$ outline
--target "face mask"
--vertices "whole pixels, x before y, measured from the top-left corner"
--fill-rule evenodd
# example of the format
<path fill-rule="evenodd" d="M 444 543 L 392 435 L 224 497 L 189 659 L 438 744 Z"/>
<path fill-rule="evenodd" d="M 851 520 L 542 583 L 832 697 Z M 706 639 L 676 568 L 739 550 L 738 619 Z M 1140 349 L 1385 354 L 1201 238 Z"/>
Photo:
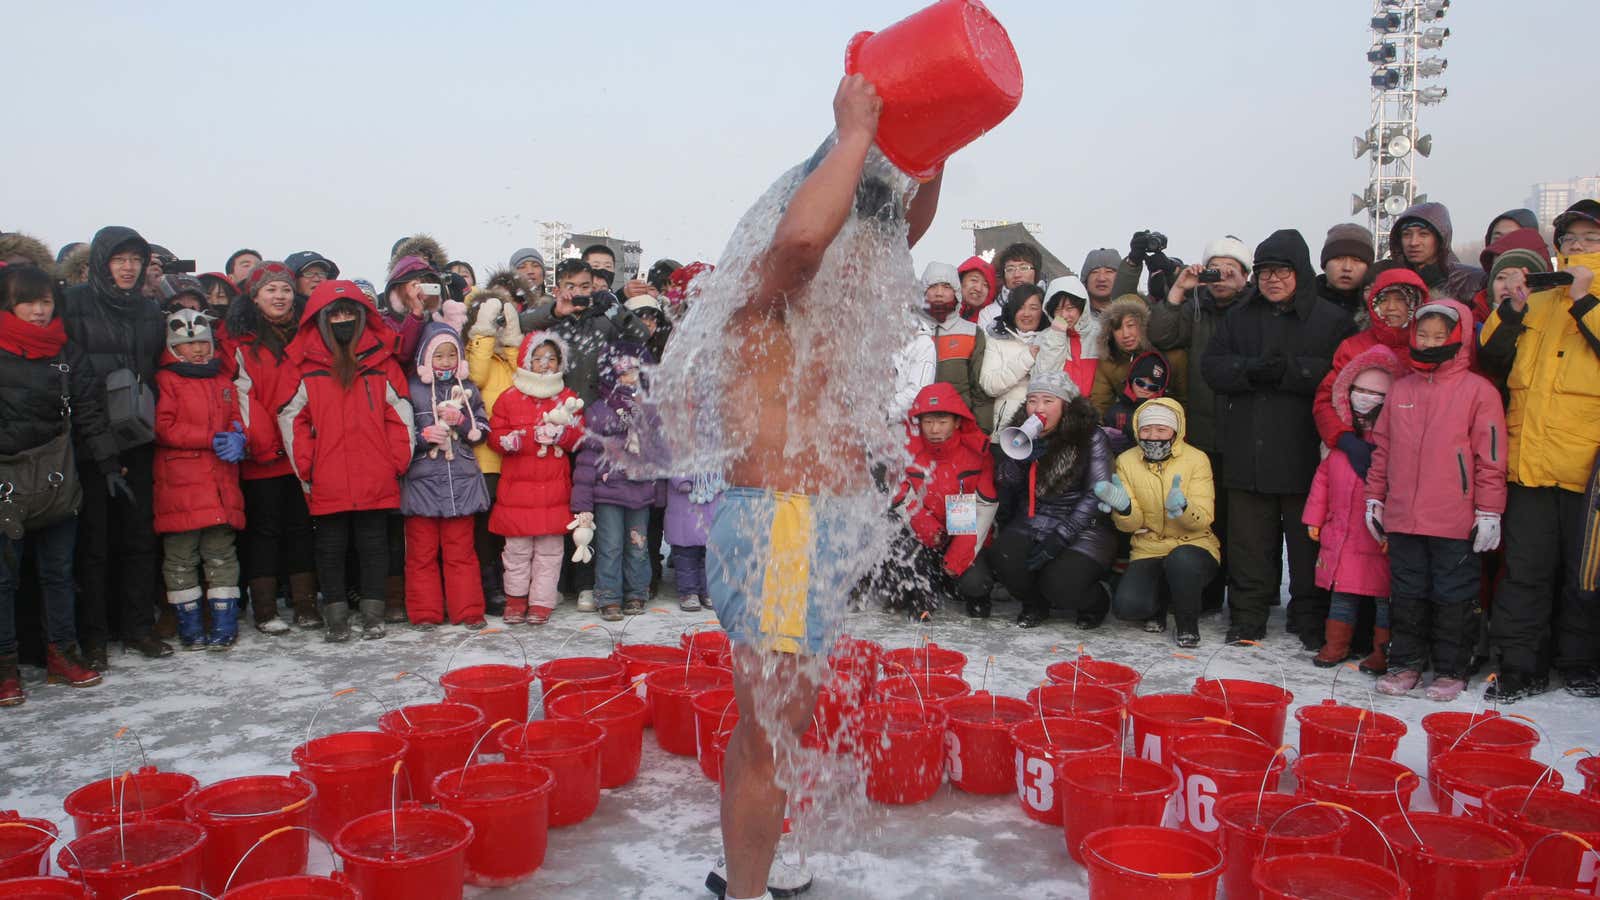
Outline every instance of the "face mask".
<path fill-rule="evenodd" d="M 1424 349 L 1412 347 L 1410 351 L 1410 356 L 1412 360 L 1425 370 L 1430 370 L 1455 357 L 1461 348 L 1461 344 L 1457 342 Z"/>
<path fill-rule="evenodd" d="M 335 340 L 341 344 L 349 344 L 354 338 L 356 332 L 357 322 L 352 320 L 352 321 L 333 323 L 330 326 L 330 331 Z"/>
<path fill-rule="evenodd" d="M 1385 397 L 1370 394 L 1358 393 L 1352 393 L 1350 397 L 1351 408 L 1357 415 L 1368 416 L 1380 409 L 1385 401 Z"/>
<path fill-rule="evenodd" d="M 1164 461 L 1170 457 L 1174 440 L 1141 440 L 1137 441 L 1147 461 L 1156 462 Z"/>
<path fill-rule="evenodd" d="M 609 290 L 614 278 L 614 272 L 607 270 L 597 268 L 592 270 L 593 277 L 603 282 Z"/>
<path fill-rule="evenodd" d="M 437 382 L 444 383 L 448 383 L 452 382 L 456 373 L 455 368 L 441 370 L 436 368 L 434 371 L 434 377 Z"/>

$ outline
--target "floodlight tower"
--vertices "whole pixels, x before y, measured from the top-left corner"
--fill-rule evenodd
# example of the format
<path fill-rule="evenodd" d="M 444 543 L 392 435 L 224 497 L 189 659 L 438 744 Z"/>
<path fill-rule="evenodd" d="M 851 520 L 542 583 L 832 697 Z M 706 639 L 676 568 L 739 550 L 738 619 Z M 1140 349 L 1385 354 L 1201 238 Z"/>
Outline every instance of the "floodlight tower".
<path fill-rule="evenodd" d="M 1442 56 L 1422 56 L 1424 51 L 1439 50 L 1451 31 L 1437 24 L 1445 16 L 1451 0 L 1374 0 L 1370 26 L 1377 39 L 1366 54 L 1371 67 L 1371 124 L 1366 132 L 1354 139 L 1354 158 L 1369 157 L 1369 180 L 1363 194 L 1353 195 L 1352 214 L 1368 211 L 1369 225 L 1381 243 L 1393 220 L 1413 203 L 1427 199 L 1415 192 L 1414 157 L 1431 155 L 1432 135 L 1419 134 L 1417 123 L 1418 107 L 1440 103 L 1447 97 L 1447 88 L 1424 83 L 1443 74 L 1449 63 Z"/>

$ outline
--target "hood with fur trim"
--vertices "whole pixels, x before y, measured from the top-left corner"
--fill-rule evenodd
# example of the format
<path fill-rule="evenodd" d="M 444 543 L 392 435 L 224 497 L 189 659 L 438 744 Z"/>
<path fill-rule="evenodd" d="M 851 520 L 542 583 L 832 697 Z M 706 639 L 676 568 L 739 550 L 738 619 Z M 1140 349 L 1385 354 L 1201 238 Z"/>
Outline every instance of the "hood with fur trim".
<path fill-rule="evenodd" d="M 1152 349 L 1148 338 L 1149 306 L 1143 298 L 1135 294 L 1125 294 L 1112 302 L 1099 317 L 1101 325 L 1104 358 L 1120 361 L 1126 361 L 1143 352 Z M 1130 353 L 1124 352 L 1117 346 L 1115 332 L 1127 316 L 1135 317 L 1141 324 L 1140 346 Z"/>
<path fill-rule="evenodd" d="M 1379 295 L 1385 291 L 1398 286 L 1408 286 L 1418 293 L 1417 307 L 1429 301 L 1430 293 L 1422 278 L 1409 268 L 1400 267 L 1384 269 L 1374 280 L 1367 294 L 1366 303 L 1370 321 L 1370 329 L 1381 344 L 1403 351 L 1408 346 L 1416 309 L 1412 310 L 1413 318 L 1400 328 L 1394 328 L 1382 320 L 1376 309 Z"/>
<path fill-rule="evenodd" d="M 450 259 L 444 249 L 435 238 L 425 233 L 419 233 L 402 239 L 392 248 L 390 264 L 391 270 L 400 259 L 409 256 L 419 257 L 436 271 L 445 271 Z"/>
<path fill-rule="evenodd" d="M 1353 428 L 1353 414 L 1349 402 L 1350 391 L 1357 377 L 1363 372 L 1373 369 L 1379 369 L 1388 373 L 1393 381 L 1397 381 L 1412 371 L 1393 348 L 1380 344 L 1368 348 L 1345 365 L 1336 376 L 1332 391 L 1331 401 L 1336 414 L 1345 425 Z"/>
<path fill-rule="evenodd" d="M 0 262 L 10 263 L 25 262 L 30 263 L 53 275 L 56 271 L 56 259 L 44 242 L 27 234 L 18 232 L 0 233 Z"/>
<path fill-rule="evenodd" d="M 535 331 L 525 336 L 518 350 L 517 359 L 517 369 L 513 376 L 514 387 L 527 396 L 543 399 L 556 396 L 564 389 L 564 373 L 570 369 L 571 361 L 569 346 L 563 338 L 551 331 Z M 536 374 L 529 369 L 533 350 L 544 344 L 550 344 L 558 349 L 561 365 L 560 372 L 547 374 Z"/>
<path fill-rule="evenodd" d="M 525 310 L 544 295 L 543 285 L 530 282 L 527 278 L 514 270 L 505 268 L 498 268 L 489 272 L 484 284 L 490 288 L 496 288 L 504 291 L 508 298 L 513 299 L 521 310 Z"/>
<path fill-rule="evenodd" d="M 56 275 L 69 285 L 84 284 L 88 279 L 91 250 L 90 245 L 86 243 L 77 243 L 61 259 L 56 265 Z"/>
<path fill-rule="evenodd" d="M 435 379 L 435 375 L 431 360 L 433 354 L 438 347 L 446 343 L 454 344 L 457 352 L 458 360 L 455 370 L 455 379 L 458 383 L 468 378 L 468 365 L 464 345 L 459 333 L 448 324 L 437 321 L 430 321 L 424 325 L 414 360 L 417 377 L 423 385 L 431 385 Z"/>

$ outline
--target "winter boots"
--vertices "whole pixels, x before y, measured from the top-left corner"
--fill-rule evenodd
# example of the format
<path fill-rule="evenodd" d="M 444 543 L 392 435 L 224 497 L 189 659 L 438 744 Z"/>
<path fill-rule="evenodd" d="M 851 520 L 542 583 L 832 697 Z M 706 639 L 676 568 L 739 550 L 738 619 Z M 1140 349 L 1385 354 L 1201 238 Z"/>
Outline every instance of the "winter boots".
<path fill-rule="evenodd" d="M 502 618 L 503 623 L 508 625 L 515 624 L 523 624 L 526 620 L 528 602 L 526 597 L 506 596 Z"/>
<path fill-rule="evenodd" d="M 363 598 L 359 603 L 362 620 L 361 639 L 368 640 L 383 638 L 386 632 L 385 621 L 392 621 L 393 609 L 386 601 L 381 599 Z M 405 622 L 403 599 L 400 604 L 399 621 Z M 399 579 L 390 578 L 391 583 Z"/>
<path fill-rule="evenodd" d="M 102 680 L 102 675 L 87 666 L 76 643 L 48 644 L 46 653 L 47 682 L 53 684 L 65 684 L 75 687 L 87 687 L 98 685 Z"/>
<path fill-rule="evenodd" d="M 171 605 L 176 616 L 177 634 L 181 647 L 186 651 L 206 650 L 206 635 L 199 600 L 189 600 Z"/>
<path fill-rule="evenodd" d="M 277 604 L 278 582 L 276 577 L 250 578 L 248 586 L 255 628 L 262 633 L 275 636 L 287 633 L 290 629 L 289 625 L 277 615 Z"/>
<path fill-rule="evenodd" d="M 17 654 L 11 653 L 0 657 L 0 707 L 8 707 L 21 705 L 26 701 L 26 695 L 22 687 Z"/>
<path fill-rule="evenodd" d="M 289 574 L 290 592 L 294 609 L 295 625 L 302 629 L 311 630 L 323 627 L 323 619 L 318 609 L 317 598 L 317 581 L 314 573 L 307 572 Z"/>
<path fill-rule="evenodd" d="M 342 598 L 338 598 L 322 607 L 321 617 L 326 627 L 324 641 L 334 643 L 347 641 L 351 638 L 350 608 L 347 602 Z"/>
<path fill-rule="evenodd" d="M 408 619 L 405 606 L 405 583 L 404 576 L 391 576 L 386 577 L 385 586 L 385 596 L 381 603 L 381 607 L 379 624 L 386 622 L 392 624 L 405 623 Z M 374 637 L 381 637 L 383 629 L 380 627 Z M 365 611 L 367 602 L 364 598 L 362 602 L 363 611 Z"/>
<path fill-rule="evenodd" d="M 1390 629 L 1380 628 L 1375 628 L 1373 635 L 1373 647 L 1371 652 L 1359 665 L 1359 670 L 1365 674 L 1382 675 L 1388 671 L 1386 654 L 1390 638 Z"/>
<path fill-rule="evenodd" d="M 1355 628 L 1354 624 L 1329 618 L 1325 621 L 1324 632 L 1324 644 L 1312 661 L 1317 668 L 1330 668 L 1340 665 L 1348 658 Z"/>
<path fill-rule="evenodd" d="M 210 627 L 206 637 L 206 648 L 213 651 L 225 651 L 233 647 L 237 640 L 238 618 L 238 598 L 211 596 L 209 600 L 211 619 Z"/>

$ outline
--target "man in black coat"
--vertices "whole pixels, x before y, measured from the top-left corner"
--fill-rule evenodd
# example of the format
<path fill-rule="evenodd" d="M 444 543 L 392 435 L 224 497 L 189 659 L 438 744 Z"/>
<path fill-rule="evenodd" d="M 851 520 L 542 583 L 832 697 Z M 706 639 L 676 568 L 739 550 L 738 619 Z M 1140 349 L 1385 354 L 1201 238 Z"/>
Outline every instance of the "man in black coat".
<path fill-rule="evenodd" d="M 119 440 L 119 462 L 127 486 L 100 487 L 108 482 L 93 465 L 93 455 L 79 448 L 80 475 L 85 488 L 79 519 L 75 565 L 79 587 L 78 612 L 79 639 L 90 665 L 102 672 L 107 666 L 106 647 L 113 634 L 113 608 L 120 614 L 120 635 L 126 647 L 153 659 L 172 654 L 172 648 L 153 635 L 160 549 L 154 527 L 153 496 L 154 442 L 132 445 Z M 154 391 L 156 362 L 165 345 L 164 319 L 157 303 L 141 293 L 151 247 L 133 228 L 109 226 L 100 229 L 91 241 L 88 282 L 67 289 L 62 317 L 69 340 L 87 355 L 101 383 L 101 402 L 105 405 L 104 377 L 118 369 L 130 369 L 148 390 Z"/>
<path fill-rule="evenodd" d="M 1254 280 L 1243 302 L 1230 309 L 1205 350 L 1201 373 L 1217 396 L 1217 443 L 1228 463 L 1221 487 L 1228 491 L 1230 511 L 1227 534 L 1231 581 L 1229 641 L 1263 638 L 1270 608 L 1280 588 L 1282 549 L 1287 541 L 1291 597 L 1287 626 L 1310 649 L 1319 649 L 1329 597 L 1315 586 L 1316 549 L 1300 519 L 1320 456 L 1312 409 L 1313 392 L 1329 370 L 1336 346 L 1355 329 L 1349 315 L 1319 296 L 1308 248 L 1298 231 L 1280 229 L 1257 246 L 1254 256 Z"/>

